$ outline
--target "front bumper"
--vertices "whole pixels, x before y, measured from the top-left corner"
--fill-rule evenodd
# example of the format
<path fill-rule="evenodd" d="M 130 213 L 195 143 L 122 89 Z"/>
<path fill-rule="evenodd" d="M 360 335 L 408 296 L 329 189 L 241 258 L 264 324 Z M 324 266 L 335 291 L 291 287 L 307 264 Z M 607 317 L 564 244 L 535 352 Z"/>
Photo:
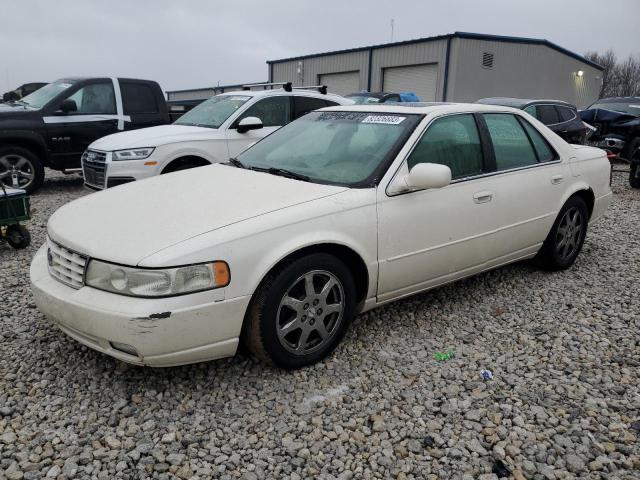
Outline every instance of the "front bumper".
<path fill-rule="evenodd" d="M 55 279 L 48 273 L 46 246 L 42 246 L 31 263 L 30 275 L 33 293 L 37 307 L 65 333 L 79 342 L 93 349 L 132 364 L 160 367 L 174 366 L 232 356 L 236 353 L 244 315 L 251 297 L 247 296 L 225 300 L 222 289 L 174 297 L 157 299 L 145 299 L 122 296 L 88 287 L 77 289 L 69 287 Z M 131 354 L 115 348 L 113 344 L 122 344 L 134 347 L 136 354 Z"/>
<path fill-rule="evenodd" d="M 103 157 L 98 161 L 87 161 L 83 154 L 82 167 L 85 180 L 85 186 L 93 190 L 100 190 L 143 179 L 155 176 L 160 174 L 162 169 L 161 162 L 156 161 L 151 157 L 143 160 L 117 161 L 112 160 L 112 152 L 105 152 L 93 150 L 93 153 Z"/>

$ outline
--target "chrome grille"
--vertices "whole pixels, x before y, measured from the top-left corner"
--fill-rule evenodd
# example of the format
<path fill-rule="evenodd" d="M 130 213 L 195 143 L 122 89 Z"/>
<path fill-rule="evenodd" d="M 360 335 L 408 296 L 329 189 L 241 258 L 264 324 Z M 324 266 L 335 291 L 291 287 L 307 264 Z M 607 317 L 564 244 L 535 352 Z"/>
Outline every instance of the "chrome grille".
<path fill-rule="evenodd" d="M 82 156 L 82 167 L 85 185 L 95 188 L 103 189 L 107 186 L 105 184 L 106 178 L 106 171 L 107 167 L 106 162 L 106 153 L 92 150 L 86 150 Z"/>
<path fill-rule="evenodd" d="M 89 257 L 81 255 L 66 248 L 60 245 L 48 238 L 47 243 L 48 249 L 47 253 L 48 261 L 48 268 L 51 275 L 62 283 L 78 289 L 84 285 L 84 280 L 85 268 Z"/>

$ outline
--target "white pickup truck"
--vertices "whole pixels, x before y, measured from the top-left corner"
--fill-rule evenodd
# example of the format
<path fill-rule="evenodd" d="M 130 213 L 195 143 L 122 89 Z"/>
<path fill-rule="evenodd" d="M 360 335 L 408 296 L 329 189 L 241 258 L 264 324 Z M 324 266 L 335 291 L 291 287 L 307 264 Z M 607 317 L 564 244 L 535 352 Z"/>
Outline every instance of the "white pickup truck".
<path fill-rule="evenodd" d="M 237 155 L 251 145 L 279 128 L 316 109 L 332 106 L 353 104 L 352 100 L 326 93 L 326 87 L 320 87 L 316 90 L 292 88 L 289 83 L 282 88 L 265 90 L 247 90 L 230 92 L 212 97 L 185 114 L 173 124 L 108 135 L 92 143 L 83 155 L 82 162 L 85 185 L 93 189 L 102 189 L 162 174 L 225 161 Z"/>

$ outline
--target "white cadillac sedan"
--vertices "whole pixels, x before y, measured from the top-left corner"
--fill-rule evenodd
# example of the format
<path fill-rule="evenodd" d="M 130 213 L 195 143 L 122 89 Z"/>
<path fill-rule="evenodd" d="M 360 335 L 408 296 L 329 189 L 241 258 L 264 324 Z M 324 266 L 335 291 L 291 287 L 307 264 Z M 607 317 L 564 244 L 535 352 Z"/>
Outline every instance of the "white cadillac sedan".
<path fill-rule="evenodd" d="M 122 186 L 76 200 L 57 210 L 48 221 L 48 242 L 37 252 L 30 270 L 36 305 L 65 333 L 89 347 L 135 365 L 171 366 L 234 355 L 241 339 L 256 356 L 288 369 L 316 363 L 336 347 L 354 315 L 385 303 L 512 262 L 533 258 L 546 269 L 564 269 L 572 265 L 581 250 L 589 225 L 601 217 L 611 200 L 610 169 L 604 150 L 568 144 L 527 113 L 510 108 L 472 104 L 425 104 L 418 106 L 382 105 L 330 107 L 307 115 L 278 130 L 227 163 L 178 172 Z"/>

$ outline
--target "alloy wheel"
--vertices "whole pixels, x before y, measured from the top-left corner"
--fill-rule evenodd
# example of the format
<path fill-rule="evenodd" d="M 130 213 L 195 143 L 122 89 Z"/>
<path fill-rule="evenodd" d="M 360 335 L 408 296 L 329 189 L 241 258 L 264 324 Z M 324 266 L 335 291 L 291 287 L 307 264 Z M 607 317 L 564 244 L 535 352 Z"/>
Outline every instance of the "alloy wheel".
<path fill-rule="evenodd" d="M 565 261 L 571 258 L 579 249 L 584 227 L 584 220 L 581 211 L 576 207 L 570 207 L 564 214 L 557 229 L 556 242 L 556 251 L 560 259 Z"/>
<path fill-rule="evenodd" d="M 31 161 L 19 154 L 6 154 L 0 158 L 0 180 L 6 187 L 13 188 L 27 188 L 33 183 L 35 176 L 35 169 Z"/>
<path fill-rule="evenodd" d="M 285 293 L 279 305 L 277 313 L 277 336 L 282 346 L 288 351 L 296 355 L 303 355 L 311 353 L 321 348 L 330 341 L 339 329 L 340 324 L 343 320 L 345 306 L 344 289 L 339 279 L 331 272 L 320 270 L 314 270 L 301 276 L 291 284 Z"/>

